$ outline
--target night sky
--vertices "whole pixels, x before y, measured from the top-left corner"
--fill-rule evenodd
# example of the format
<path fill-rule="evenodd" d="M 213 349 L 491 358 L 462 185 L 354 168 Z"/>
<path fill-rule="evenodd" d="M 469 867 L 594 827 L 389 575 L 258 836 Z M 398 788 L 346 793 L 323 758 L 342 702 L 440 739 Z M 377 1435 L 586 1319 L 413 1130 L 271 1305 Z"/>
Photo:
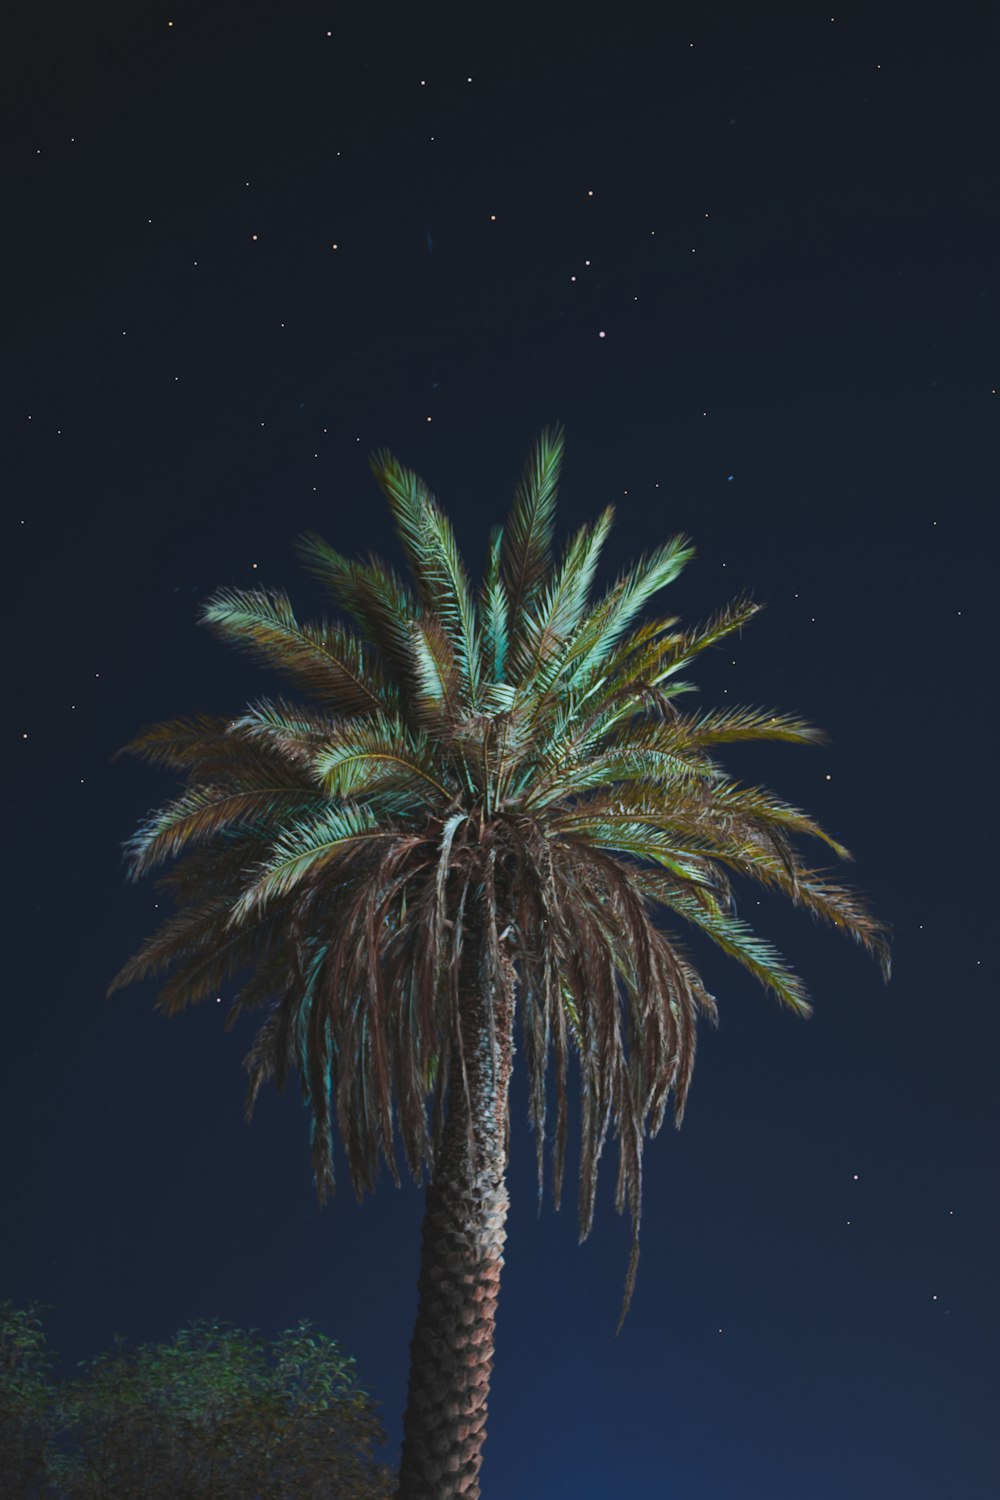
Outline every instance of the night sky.
<path fill-rule="evenodd" d="M 195 711 L 230 712 L 283 686 L 197 625 L 199 606 L 218 586 L 284 586 L 306 616 L 324 604 L 292 557 L 292 538 L 314 528 L 342 552 L 399 554 L 366 455 L 383 444 L 423 476 L 451 515 L 474 573 L 535 435 L 554 420 L 567 428 L 560 534 L 616 504 L 602 585 L 640 551 L 685 530 L 699 555 L 662 603 L 693 623 L 747 586 L 768 609 L 696 674 L 704 703 L 772 705 L 823 724 L 830 746 L 746 748 L 726 764 L 815 814 L 857 857 L 846 876 L 894 928 L 895 977 L 887 988 L 859 949 L 747 888 L 739 906 L 808 978 L 817 1014 L 800 1022 L 715 951 L 696 947 L 722 1023 L 704 1031 L 685 1125 L 648 1146 L 639 1286 L 623 1333 L 613 1338 L 629 1246 L 606 1163 L 592 1239 L 578 1247 L 573 1205 L 537 1212 L 523 1078 L 513 1088 L 512 1206 L 483 1482 L 485 1499 L 638 1500 L 982 1500 L 996 1493 L 997 1209 L 994 650 L 989 634 L 997 464 L 997 108 L 986 9 L 802 2 L 793 6 L 702 4 L 653 23 L 636 7 L 495 9 L 234 4 L 37 6 L 4 41 L 5 396 L 6 818 L 0 1297 L 48 1302 L 64 1370 L 120 1334 L 163 1340 L 187 1319 L 215 1315 L 269 1334 L 308 1317 L 355 1353 L 398 1453 L 416 1283 L 422 1192 L 388 1180 L 359 1207 L 347 1185 L 320 1211 L 311 1184 L 307 1119 L 294 1084 L 243 1122 L 245 1028 L 223 1033 L 226 997 L 168 1022 L 155 1012 L 153 983 L 105 998 L 107 983 L 165 912 L 153 883 L 126 884 L 120 844 L 176 783 L 115 751 L 144 724 Z"/>

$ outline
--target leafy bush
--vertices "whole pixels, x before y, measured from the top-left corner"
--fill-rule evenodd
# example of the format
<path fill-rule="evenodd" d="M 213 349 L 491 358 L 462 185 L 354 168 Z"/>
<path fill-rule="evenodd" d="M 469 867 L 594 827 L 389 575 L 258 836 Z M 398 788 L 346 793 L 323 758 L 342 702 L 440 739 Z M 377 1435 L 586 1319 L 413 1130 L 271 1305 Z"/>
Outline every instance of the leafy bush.
<path fill-rule="evenodd" d="M 0 1481 L 0 1494 L 13 1497 L 40 1495 L 46 1493 L 44 1486 L 51 1441 L 58 1422 L 54 1388 L 50 1380 L 51 1357 L 48 1352 L 42 1317 L 43 1309 L 35 1305 L 22 1309 L 5 1302 L 0 1305 Z"/>
<path fill-rule="evenodd" d="M 385 1437 L 370 1395 L 358 1385 L 353 1361 L 337 1344 L 303 1321 L 266 1345 L 260 1336 L 214 1320 L 190 1322 L 168 1344 L 132 1346 L 119 1337 L 108 1351 L 80 1364 L 81 1375 L 60 1385 L 53 1384 L 40 1307 L 20 1308 L 0 1303 L 0 1462 L 4 1496 L 58 1500 L 326 1500 L 386 1500 L 393 1492 L 394 1474 L 372 1456 Z"/>

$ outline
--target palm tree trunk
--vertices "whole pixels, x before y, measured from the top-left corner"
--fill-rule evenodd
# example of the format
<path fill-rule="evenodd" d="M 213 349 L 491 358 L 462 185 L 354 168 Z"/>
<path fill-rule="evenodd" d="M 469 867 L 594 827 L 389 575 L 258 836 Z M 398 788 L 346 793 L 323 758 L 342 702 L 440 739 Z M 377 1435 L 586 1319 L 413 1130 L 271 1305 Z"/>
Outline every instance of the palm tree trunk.
<path fill-rule="evenodd" d="M 480 960 L 469 976 L 462 995 L 461 1019 L 468 1097 L 466 1102 L 460 1059 L 453 1056 L 445 1124 L 431 1182 L 427 1188 L 418 1286 L 419 1302 L 413 1338 L 398 1494 L 399 1500 L 477 1500 L 493 1354 L 495 1317 L 506 1232 L 508 1194 L 506 1185 L 508 1088 L 513 1054 L 513 1005 L 507 997 L 496 996 L 493 1036 L 490 1030 L 491 991 Z"/>

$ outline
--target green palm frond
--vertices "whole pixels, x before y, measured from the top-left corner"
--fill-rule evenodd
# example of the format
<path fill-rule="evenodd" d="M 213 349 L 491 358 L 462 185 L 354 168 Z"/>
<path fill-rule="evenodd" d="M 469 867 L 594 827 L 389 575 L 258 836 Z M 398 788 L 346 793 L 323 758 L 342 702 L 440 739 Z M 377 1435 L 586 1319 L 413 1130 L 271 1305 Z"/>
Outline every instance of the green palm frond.
<path fill-rule="evenodd" d="M 807 992 L 801 980 L 789 969 L 776 949 L 770 944 L 756 935 L 747 922 L 724 911 L 716 904 L 696 899 L 679 884 L 670 895 L 661 887 L 654 896 L 657 901 L 705 932 L 720 949 L 742 965 L 783 1003 L 803 1016 L 811 1014 L 812 1008 Z"/>
<path fill-rule="evenodd" d="M 252 874 L 251 880 L 231 909 L 230 921 L 235 927 L 265 908 L 268 903 L 291 892 L 307 878 L 314 879 L 349 848 L 379 838 L 388 838 L 396 836 L 379 827 L 375 814 L 366 804 L 356 806 L 329 807 L 314 818 L 289 820 L 283 832 L 272 844 L 268 857 Z"/>
<path fill-rule="evenodd" d="M 686 667 L 697 655 L 738 631 L 761 611 L 763 606 L 746 596 L 741 596 L 720 609 L 705 623 L 688 632 L 681 633 L 673 642 L 670 662 L 664 664 L 663 676 L 670 675 Z"/>
<path fill-rule="evenodd" d="M 342 628 L 325 622 L 319 626 L 299 624 L 286 596 L 278 591 L 222 589 L 204 607 L 201 620 L 239 648 L 288 674 L 298 685 L 317 698 L 333 703 L 340 712 L 355 712 L 384 707 L 382 699 L 368 680 L 362 647 Z"/>
<path fill-rule="evenodd" d="M 428 576 L 433 602 L 433 613 L 448 635 L 460 674 L 463 701 L 470 711 L 476 712 L 481 665 L 480 650 L 475 609 L 466 572 L 460 557 L 453 531 L 445 516 L 435 507 L 425 507 L 423 523 L 428 543 Z"/>
<path fill-rule="evenodd" d="M 410 629 L 410 647 L 415 690 L 413 701 L 419 726 L 441 732 L 445 725 L 454 724 L 462 699 L 462 684 L 449 635 L 436 619 L 431 618 L 412 621 Z"/>
<path fill-rule="evenodd" d="M 601 664 L 600 675 L 589 684 L 588 695 L 596 710 L 612 704 L 625 705 L 636 702 L 645 694 L 656 693 L 674 696 L 692 689 L 672 675 L 680 637 L 673 628 L 677 622 L 673 617 L 650 622 L 621 641 Z"/>
<path fill-rule="evenodd" d="M 539 810 L 571 796 L 578 797 L 590 789 L 612 785 L 619 789 L 635 783 L 645 786 L 661 785 L 667 777 L 680 784 L 694 778 L 703 779 L 711 775 L 711 769 L 678 753 L 638 744 L 572 758 L 569 764 L 557 760 L 549 773 L 540 768 L 535 768 L 530 787 L 523 790 L 525 806 Z"/>
<path fill-rule="evenodd" d="M 251 785 L 248 776 L 240 786 L 201 785 L 188 788 L 170 803 L 144 820 L 125 847 L 130 876 L 134 880 L 191 847 L 226 830 L 246 824 L 254 828 L 279 825 L 282 821 L 311 807 L 321 807 L 322 799 L 315 790 L 295 784 L 266 783 L 262 779 Z"/>
<path fill-rule="evenodd" d="M 828 738 L 825 732 L 798 717 L 750 707 L 735 706 L 725 710 L 711 710 L 699 715 L 678 715 L 665 726 L 665 732 L 679 746 L 694 748 L 744 741 L 779 740 L 790 743 L 811 744 L 825 744 Z"/>
<path fill-rule="evenodd" d="M 613 523 L 614 511 L 610 506 L 603 511 L 594 525 L 581 527 L 569 543 L 561 566 L 546 589 L 540 593 L 534 608 L 524 612 L 523 623 L 511 645 L 511 662 L 523 690 L 536 689 L 541 673 L 570 633 L 578 624 L 584 609 L 602 549 Z"/>
<path fill-rule="evenodd" d="M 531 453 L 516 487 L 512 509 L 503 535 L 501 573 L 509 605 L 510 619 L 516 631 L 526 619 L 543 588 L 550 565 L 555 516 L 555 505 L 564 447 L 564 434 L 561 426 L 556 425 L 544 430 Z"/>
<path fill-rule="evenodd" d="M 370 467 L 389 504 L 398 538 L 417 586 L 421 600 L 428 609 L 433 609 L 435 596 L 435 570 L 440 566 L 437 539 L 428 525 L 429 514 L 439 513 L 433 496 L 419 477 L 401 464 L 388 449 L 380 449 L 370 457 Z"/>
<path fill-rule="evenodd" d="M 570 816 L 558 826 L 566 837 L 582 841 L 592 848 L 627 854 L 667 869 L 684 882 L 716 896 L 722 885 L 703 850 L 679 848 L 675 839 L 655 826 L 637 819 L 580 815 L 576 817 Z"/>
<path fill-rule="evenodd" d="M 712 789 L 710 813 L 717 819 L 742 815 L 765 827 L 770 827 L 813 837 L 821 841 L 843 860 L 851 860 L 850 851 L 807 815 L 791 805 L 783 802 L 763 787 L 745 787 L 735 783 L 719 782 Z"/>
<path fill-rule="evenodd" d="M 502 682 L 506 666 L 508 643 L 509 602 L 501 574 L 501 562 L 503 543 L 503 528 L 495 527 L 491 533 L 489 557 L 480 602 L 483 636 L 483 676 L 488 686 Z"/>
<path fill-rule="evenodd" d="M 290 770 L 313 789 L 319 785 L 315 772 L 316 753 L 326 744 L 333 724 L 353 722 L 319 710 L 314 710 L 279 699 L 260 699 L 229 724 L 230 745 L 233 753 L 228 763 L 222 765 L 223 772 L 231 771 L 235 762 L 242 771 L 247 762 L 239 741 L 251 746 L 267 760 L 283 770 Z"/>
<path fill-rule="evenodd" d="M 437 779 L 426 733 L 412 734 L 400 719 L 377 718 L 344 724 L 316 750 L 313 765 L 324 791 L 331 797 L 357 797 L 396 783 L 401 779 L 411 787 L 411 793 L 426 801 L 429 794 L 450 803 L 453 794 Z"/>
<path fill-rule="evenodd" d="M 283 749 L 286 744 L 300 743 L 305 746 L 318 739 L 323 739 L 329 732 L 331 721 L 337 722 L 328 710 L 316 709 L 281 698 L 262 698 L 249 705 L 243 714 L 228 722 L 227 731 L 231 734 L 242 733 L 254 741 Z"/>
<path fill-rule="evenodd" d="M 758 847 L 753 851 L 752 862 L 743 858 L 742 871 L 757 884 L 779 891 L 819 920 L 851 937 L 877 961 L 886 980 L 891 975 L 891 952 L 884 926 L 872 918 L 858 892 L 826 878 L 825 872 L 806 868 L 793 858 L 792 865 Z"/>
<path fill-rule="evenodd" d="M 568 686 L 577 688 L 604 667 L 609 653 L 623 638 L 635 619 L 653 597 L 672 582 L 695 555 L 694 547 L 684 535 L 678 535 L 640 561 L 619 579 L 592 611 L 589 618 L 574 636 L 573 649 L 567 656 L 566 666 L 573 668 Z"/>
<path fill-rule="evenodd" d="M 325 586 L 338 608 L 351 616 L 372 648 L 381 655 L 386 664 L 399 668 L 407 659 L 410 621 L 419 613 L 418 601 L 395 571 L 373 555 L 366 564 L 344 558 L 318 536 L 308 533 L 296 539 L 295 549 L 309 573 Z M 393 690 L 387 686 L 386 697 Z"/>

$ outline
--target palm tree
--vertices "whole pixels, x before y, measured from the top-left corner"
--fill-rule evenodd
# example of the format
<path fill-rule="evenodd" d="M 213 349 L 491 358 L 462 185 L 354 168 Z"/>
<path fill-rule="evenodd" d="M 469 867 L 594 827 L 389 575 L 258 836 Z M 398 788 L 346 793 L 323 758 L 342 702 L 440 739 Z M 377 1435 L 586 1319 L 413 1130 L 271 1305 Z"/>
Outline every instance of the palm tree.
<path fill-rule="evenodd" d="M 643 1138 L 660 1130 L 672 1094 L 679 1126 L 692 1074 L 697 1016 L 717 1009 L 689 956 L 658 914 L 705 934 L 800 1016 L 811 1009 L 801 979 L 734 911 L 730 876 L 745 875 L 847 933 L 889 967 L 886 931 L 855 894 L 804 863 L 792 839 L 808 834 L 844 859 L 848 852 L 809 817 L 762 788 L 729 780 L 712 754 L 735 741 L 818 742 L 820 733 L 799 718 L 749 707 L 683 713 L 681 674 L 698 654 L 749 622 L 759 606 L 742 597 L 693 630 L 642 612 L 693 555 L 684 536 L 653 550 L 595 599 L 593 582 L 613 511 L 582 527 L 554 563 L 551 538 L 564 435 L 557 427 L 541 435 L 520 478 L 507 527 L 493 530 L 483 587 L 474 595 L 448 520 L 420 479 L 382 450 L 370 462 L 391 509 L 412 581 L 377 559 L 350 561 L 314 534 L 299 540 L 300 555 L 353 625 L 299 622 L 282 592 L 221 589 L 206 605 L 202 619 L 225 639 L 283 673 L 311 702 L 262 698 L 234 720 L 203 715 L 146 728 L 125 748 L 187 777 L 183 791 L 142 823 L 125 848 L 133 879 L 178 856 L 161 880 L 176 909 L 115 978 L 114 988 L 169 971 L 157 1004 L 170 1015 L 245 975 L 226 1021 L 262 1007 L 265 1015 L 248 1056 L 248 1116 L 263 1082 L 297 1069 L 311 1117 L 314 1174 L 321 1200 L 333 1186 L 334 1120 L 356 1194 L 372 1189 L 381 1159 L 398 1183 L 395 1134 L 414 1180 L 428 1179 L 399 1494 L 402 1500 L 477 1498 L 508 1203 L 509 1088 L 519 1010 L 542 1194 L 548 1063 L 554 1067 L 553 1197 L 558 1208 L 567 1132 L 567 1060 L 578 1056 L 582 1137 L 578 1208 L 581 1239 L 591 1228 L 598 1165 L 610 1127 L 618 1139 L 617 1210 L 630 1210 L 633 1239 L 619 1329 L 632 1295 L 638 1258 Z"/>

